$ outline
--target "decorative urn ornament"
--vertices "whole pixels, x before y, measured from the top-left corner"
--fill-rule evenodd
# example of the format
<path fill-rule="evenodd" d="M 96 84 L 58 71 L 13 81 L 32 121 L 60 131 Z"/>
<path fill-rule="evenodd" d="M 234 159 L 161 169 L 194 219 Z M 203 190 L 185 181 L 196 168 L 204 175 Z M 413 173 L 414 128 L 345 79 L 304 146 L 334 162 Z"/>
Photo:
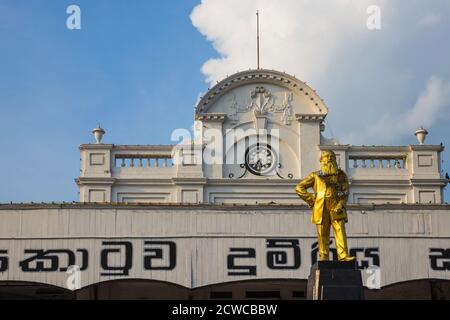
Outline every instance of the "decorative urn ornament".
<path fill-rule="evenodd" d="M 98 123 L 97 127 L 92 130 L 92 132 L 94 135 L 96 142 L 96 144 L 101 144 L 101 142 L 102 138 L 105 133 L 105 130 L 99 126 L 101 125 L 99 124 Z"/>
<path fill-rule="evenodd" d="M 423 145 L 426 137 L 428 133 L 428 131 L 421 126 L 417 131 L 416 129 L 415 135 L 420 145 Z"/>

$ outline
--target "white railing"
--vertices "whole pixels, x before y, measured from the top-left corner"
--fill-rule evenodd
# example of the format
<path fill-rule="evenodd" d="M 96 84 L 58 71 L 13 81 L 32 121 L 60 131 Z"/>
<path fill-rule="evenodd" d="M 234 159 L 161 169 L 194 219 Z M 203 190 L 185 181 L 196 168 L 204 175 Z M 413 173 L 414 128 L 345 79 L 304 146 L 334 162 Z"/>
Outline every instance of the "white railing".
<path fill-rule="evenodd" d="M 134 167 L 141 168 L 165 168 L 174 166 L 173 165 L 172 155 L 158 154 L 117 154 L 114 156 L 115 162 L 115 168 L 123 167 L 134 168 Z"/>
<path fill-rule="evenodd" d="M 159 178 L 170 178 L 174 176 L 175 168 L 173 157 L 173 146 L 142 146 L 120 145 L 114 147 L 111 152 L 112 168 L 113 177 L 118 178 L 150 178 L 154 177 Z"/>
<path fill-rule="evenodd" d="M 383 156 L 377 155 L 372 156 L 370 155 L 349 155 L 349 167 L 354 169 L 358 168 L 373 169 L 377 168 L 380 169 L 406 169 L 407 167 L 406 156 L 402 155 L 390 155 L 392 156 L 387 155 Z"/>

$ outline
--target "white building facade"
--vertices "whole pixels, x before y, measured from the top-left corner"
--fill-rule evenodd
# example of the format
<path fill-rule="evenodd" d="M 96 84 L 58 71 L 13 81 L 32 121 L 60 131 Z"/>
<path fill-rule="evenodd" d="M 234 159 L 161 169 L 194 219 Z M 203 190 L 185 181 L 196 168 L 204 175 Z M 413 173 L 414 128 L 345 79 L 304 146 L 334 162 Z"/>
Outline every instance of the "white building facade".
<path fill-rule="evenodd" d="M 450 299 L 450 206 L 444 204 L 443 191 L 448 182 L 441 174 L 441 154 L 444 146 L 424 144 L 426 131 L 421 129 L 416 132 L 419 144 L 404 146 L 355 146 L 339 144 L 336 140 L 323 137 L 323 122 L 329 110 L 317 93 L 303 82 L 287 74 L 269 70 L 251 70 L 230 76 L 213 87 L 200 100 L 195 111 L 194 135 L 182 130 L 175 134 L 182 141 L 175 145 L 117 145 L 101 143 L 104 129 L 93 129 L 97 143 L 80 145 L 80 174 L 76 181 L 80 191 L 80 204 L 0 205 L 0 296 L 36 297 L 50 288 L 63 290 L 48 296 L 85 299 L 162 298 L 196 299 L 201 298 L 253 299 L 262 298 L 304 299 L 310 267 L 317 259 L 316 231 L 310 220 L 310 211 L 294 192 L 295 185 L 308 174 L 318 169 L 321 150 L 334 150 L 339 166 L 348 174 L 350 185 L 348 234 L 350 254 L 356 255 L 366 288 L 366 298 L 408 298 Z"/>
<path fill-rule="evenodd" d="M 195 114 L 195 135 L 188 145 L 161 146 L 157 145 L 139 146 L 103 144 L 84 144 L 80 146 L 81 156 L 81 170 L 77 182 L 80 187 L 80 202 L 178 203 L 241 204 L 271 203 L 284 204 L 300 204 L 301 200 L 292 190 L 301 178 L 319 169 L 320 150 L 333 150 L 337 156 L 338 164 L 348 174 L 351 185 L 350 203 L 363 204 L 413 204 L 417 203 L 438 204 L 443 203 L 443 189 L 447 182 L 441 174 L 441 145 L 377 146 L 360 146 L 340 145 L 336 140 L 324 138 L 321 134 L 328 108 L 314 90 L 297 79 L 284 73 L 266 70 L 252 70 L 233 75 L 214 86 L 199 102 Z M 251 159 L 246 159 L 247 150 L 254 158 L 270 151 L 270 174 L 262 174 L 251 169 Z M 218 156 L 212 150 L 218 150 Z"/>

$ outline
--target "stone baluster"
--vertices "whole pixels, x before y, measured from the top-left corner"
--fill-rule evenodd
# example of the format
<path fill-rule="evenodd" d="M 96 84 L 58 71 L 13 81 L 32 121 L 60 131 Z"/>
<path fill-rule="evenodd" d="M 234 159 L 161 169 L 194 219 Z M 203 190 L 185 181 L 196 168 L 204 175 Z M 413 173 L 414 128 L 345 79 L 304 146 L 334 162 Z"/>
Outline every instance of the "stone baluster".
<path fill-rule="evenodd" d="M 374 158 L 370 157 L 364 158 L 363 157 L 359 158 L 352 158 L 348 161 L 353 161 L 353 168 L 368 168 L 372 169 L 376 168 L 383 169 L 405 169 L 407 165 L 406 158 L 399 158 L 396 156 L 388 156 L 381 158 L 374 157 Z M 351 165 L 351 163 L 348 164 Z"/>
<path fill-rule="evenodd" d="M 119 155 L 116 159 L 116 167 L 128 167 L 132 168 L 137 167 L 144 168 L 142 167 L 153 168 L 165 168 L 173 166 L 173 163 L 171 162 L 171 158 L 164 155 L 159 156 L 157 155 L 153 156 L 149 155 L 125 155 Z M 354 165 L 357 166 L 357 160 L 352 160 L 354 161 Z"/>
<path fill-rule="evenodd" d="M 394 162 L 394 168 L 399 169 L 400 167 L 400 161 L 397 159 L 395 159 Z"/>

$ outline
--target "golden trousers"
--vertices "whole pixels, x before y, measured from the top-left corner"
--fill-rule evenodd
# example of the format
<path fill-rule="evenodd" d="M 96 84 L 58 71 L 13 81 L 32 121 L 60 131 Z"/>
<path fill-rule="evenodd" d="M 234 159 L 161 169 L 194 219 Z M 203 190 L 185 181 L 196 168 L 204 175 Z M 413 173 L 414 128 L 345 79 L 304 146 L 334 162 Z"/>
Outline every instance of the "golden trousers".
<path fill-rule="evenodd" d="M 318 240 L 319 250 L 319 260 L 321 261 L 330 259 L 329 258 L 330 228 L 332 224 L 334 234 L 335 242 L 336 247 L 339 260 L 344 259 L 348 254 L 347 239 L 346 241 L 345 220 L 331 220 L 331 216 L 329 208 L 327 206 L 327 201 L 325 198 L 325 201 L 322 220 L 322 224 L 317 225 Z"/>

